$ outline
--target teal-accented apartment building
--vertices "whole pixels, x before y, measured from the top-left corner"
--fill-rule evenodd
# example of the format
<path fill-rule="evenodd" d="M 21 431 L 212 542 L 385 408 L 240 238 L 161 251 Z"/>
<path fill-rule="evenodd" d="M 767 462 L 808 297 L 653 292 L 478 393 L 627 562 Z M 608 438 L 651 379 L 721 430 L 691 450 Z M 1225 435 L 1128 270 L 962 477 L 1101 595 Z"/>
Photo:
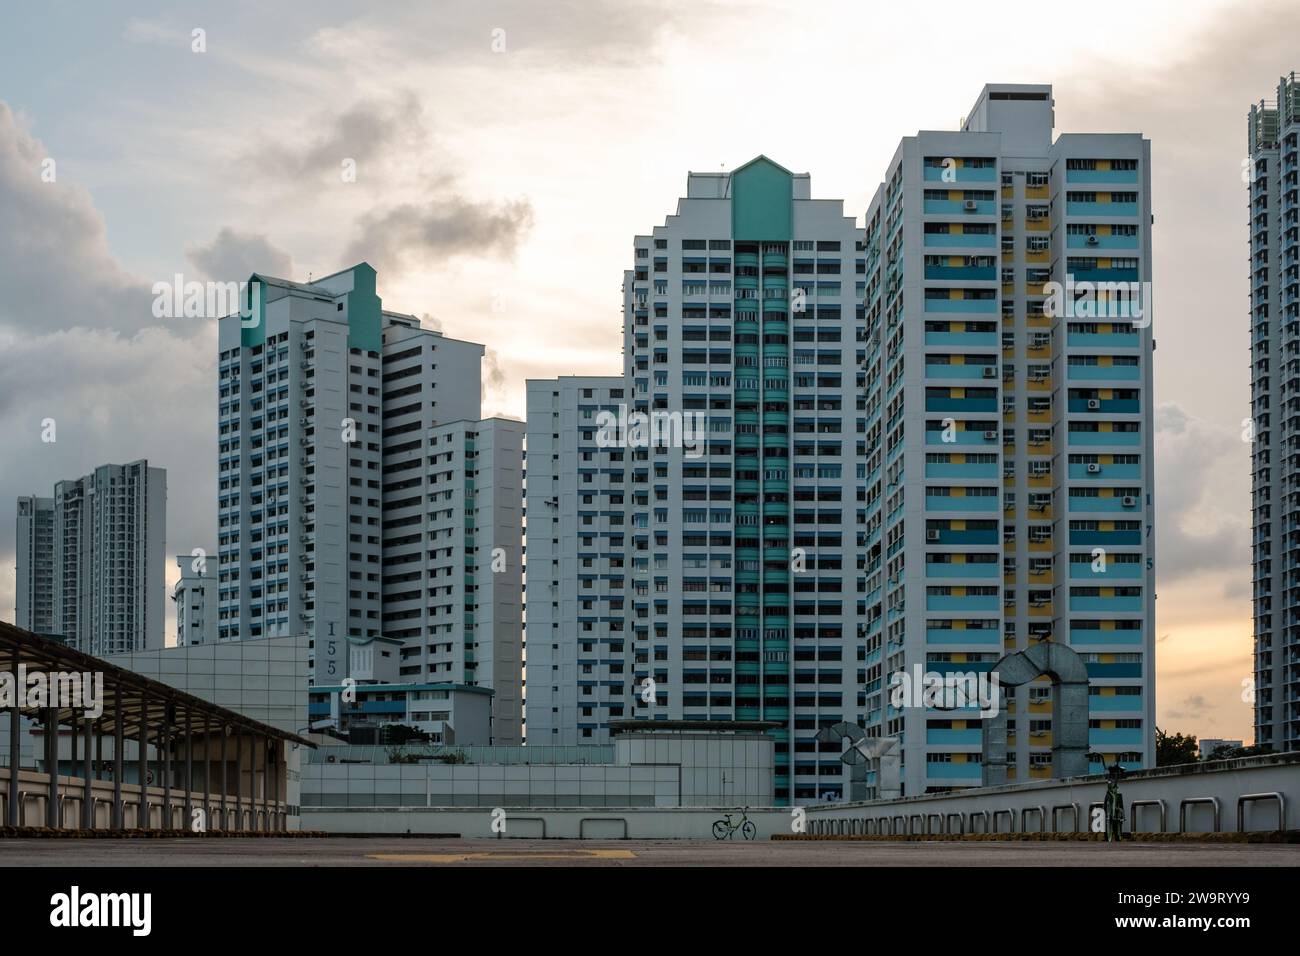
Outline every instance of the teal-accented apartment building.
<path fill-rule="evenodd" d="M 1300 365 L 1296 357 L 1300 341 L 1300 79 L 1294 71 L 1279 81 L 1276 100 L 1252 105 L 1248 118 L 1248 185 L 1250 205 L 1251 321 L 1252 539 L 1253 555 L 1255 742 L 1282 751 L 1300 748 L 1300 591 L 1300 462 L 1295 449 Z"/>
<path fill-rule="evenodd" d="M 499 744 L 521 743 L 522 423 L 480 418 L 482 345 L 448 338 L 413 316 L 383 310 L 374 268 L 363 263 L 307 283 L 254 274 L 244 288 L 243 313 L 220 318 L 218 338 L 218 544 L 215 612 L 217 642 L 307 635 L 313 683 L 331 686 L 350 676 L 350 651 L 387 637 L 401 643 L 395 678 L 409 682 L 445 682 L 481 686 L 494 691 L 493 736 Z"/>
<path fill-rule="evenodd" d="M 1154 754 L 1151 246 L 1150 145 L 1140 134 L 1054 135 L 1050 86 L 986 86 L 961 131 L 921 133 L 901 141 L 860 227 L 839 200 L 813 199 L 810 181 L 762 155 L 731 172 L 692 173 L 674 215 L 633 242 L 634 265 L 624 273 L 624 376 L 576 389 L 557 381 L 529 383 L 529 469 L 546 479 L 529 493 L 530 569 L 528 711 L 547 743 L 606 742 L 611 718 L 768 721 L 775 725 L 775 797 L 793 803 L 848 796 L 840 746 L 815 741 L 819 728 L 844 721 L 901 741 L 906 795 L 981 784 L 981 719 L 977 710 L 893 709 L 889 681 L 899 671 L 986 674 L 1003 654 L 1050 638 L 1081 653 L 1092 679 L 1090 746 L 1108 762 L 1148 767 Z M 1046 680 L 1010 694 L 1010 777 L 1022 781 L 1051 776 L 1051 687 Z M 673 442 L 597 447 L 597 415 L 616 403 L 650 416 L 701 415 L 704 430 L 692 453 Z"/>
<path fill-rule="evenodd" d="M 1152 373 L 1150 147 L 1140 134 L 1063 134 L 1053 139 L 1053 100 L 1049 85 L 986 85 L 960 132 L 923 132 L 902 139 L 864 220 L 866 353 L 861 372 L 866 452 L 862 479 L 866 725 L 869 735 L 901 737 L 905 795 L 981 784 L 981 716 L 976 706 L 945 710 L 890 705 L 889 678 L 897 671 L 987 674 L 1004 654 L 1047 639 L 1065 643 L 1083 656 L 1091 678 L 1089 748 L 1109 762 L 1135 768 L 1154 764 L 1154 584 L 1151 377 Z M 1051 776 L 1051 687 L 1045 679 L 1008 693 L 1009 778 L 1021 782 Z"/>
<path fill-rule="evenodd" d="M 638 718 L 775 722 L 775 797 L 779 803 L 840 795 L 843 775 L 837 748 L 824 749 L 812 739 L 821 725 L 860 718 L 857 648 L 857 494 L 856 369 L 861 340 L 861 232 L 838 200 L 812 199 L 810 179 L 761 156 L 729 173 L 690 173 L 686 195 L 662 225 L 634 239 L 634 267 L 625 274 L 624 376 L 633 412 L 698 414 L 707 425 L 692 450 L 671 443 L 628 448 L 631 700 Z M 653 697 L 642 691 L 653 680 Z"/>

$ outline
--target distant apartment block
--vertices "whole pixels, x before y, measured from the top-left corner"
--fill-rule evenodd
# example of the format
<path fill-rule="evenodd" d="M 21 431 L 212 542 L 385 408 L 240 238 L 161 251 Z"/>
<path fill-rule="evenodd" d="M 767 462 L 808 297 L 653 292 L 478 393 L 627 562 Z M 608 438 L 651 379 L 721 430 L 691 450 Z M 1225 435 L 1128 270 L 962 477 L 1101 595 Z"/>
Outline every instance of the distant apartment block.
<path fill-rule="evenodd" d="M 16 623 L 18 627 L 40 634 L 54 634 L 55 559 L 54 550 L 54 528 L 55 518 L 54 499 L 28 496 L 17 500 L 17 526 L 16 543 L 17 555 Z"/>
<path fill-rule="evenodd" d="M 1280 79 L 1275 100 L 1252 105 L 1248 118 L 1248 173 L 1250 208 L 1251 316 L 1252 511 L 1255 743 L 1281 751 L 1300 749 L 1300 616 L 1295 609 L 1300 600 L 1300 533 L 1300 463 L 1296 434 L 1300 424 L 1300 358 L 1300 182 L 1300 80 L 1294 72 Z"/>
<path fill-rule="evenodd" d="M 1202 760 L 1208 759 L 1218 750 L 1223 748 L 1234 749 L 1239 749 L 1243 747 L 1243 741 L 1239 739 L 1201 738 L 1199 742 L 1199 755 Z"/>
<path fill-rule="evenodd" d="M 175 605 L 176 623 L 176 646 L 180 647 L 213 642 L 217 639 L 216 621 L 217 575 L 215 567 L 209 567 L 205 560 L 189 554 L 176 556 L 176 562 L 181 575 L 173 589 L 172 600 Z"/>
<path fill-rule="evenodd" d="M 420 326 L 419 318 L 382 310 L 374 270 L 365 263 L 306 284 L 255 274 L 249 283 L 243 312 L 219 320 L 218 574 L 217 637 L 219 641 L 306 634 L 310 640 L 313 683 L 332 686 L 348 676 L 349 646 L 391 636 L 402 641 L 403 679 L 501 684 L 521 654 L 520 538 L 522 423 L 480 422 L 482 346 L 449 338 Z M 519 675 L 516 669 L 495 720 L 505 743 L 519 738 Z M 499 576 L 487 579 L 495 546 L 511 551 Z M 485 475 L 477 453 L 481 440 L 493 474 Z M 516 529 L 510 541 L 499 540 L 506 526 Z"/>
<path fill-rule="evenodd" d="M 20 627 L 59 637 L 72 647 L 97 656 L 163 647 L 164 641 L 166 473 L 142 460 L 122 465 L 104 464 L 82 478 L 56 482 L 52 498 L 23 497 L 17 500 L 17 622 Z"/>

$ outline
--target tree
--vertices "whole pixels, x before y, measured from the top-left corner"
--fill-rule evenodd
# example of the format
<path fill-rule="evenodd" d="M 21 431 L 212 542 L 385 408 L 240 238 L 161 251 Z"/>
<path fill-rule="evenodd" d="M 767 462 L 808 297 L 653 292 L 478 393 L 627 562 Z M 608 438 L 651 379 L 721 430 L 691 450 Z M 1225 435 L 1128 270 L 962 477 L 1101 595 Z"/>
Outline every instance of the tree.
<path fill-rule="evenodd" d="M 1199 746 L 1197 738 L 1192 735 L 1168 734 L 1156 726 L 1156 766 L 1167 766 L 1199 762 Z"/>

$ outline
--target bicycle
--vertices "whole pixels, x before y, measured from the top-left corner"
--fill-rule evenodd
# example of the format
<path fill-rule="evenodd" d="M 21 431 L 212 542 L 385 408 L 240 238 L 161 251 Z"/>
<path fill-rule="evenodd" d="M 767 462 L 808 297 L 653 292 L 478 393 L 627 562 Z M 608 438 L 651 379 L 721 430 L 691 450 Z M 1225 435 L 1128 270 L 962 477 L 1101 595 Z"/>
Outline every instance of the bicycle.
<path fill-rule="evenodd" d="M 724 840 L 731 839 L 737 830 L 741 832 L 743 839 L 753 841 L 756 836 L 756 828 L 754 823 L 748 820 L 747 813 L 748 808 L 746 806 L 741 812 L 740 820 L 733 822 L 734 813 L 726 813 L 723 818 L 714 822 L 712 828 L 713 837 L 718 840 Z"/>

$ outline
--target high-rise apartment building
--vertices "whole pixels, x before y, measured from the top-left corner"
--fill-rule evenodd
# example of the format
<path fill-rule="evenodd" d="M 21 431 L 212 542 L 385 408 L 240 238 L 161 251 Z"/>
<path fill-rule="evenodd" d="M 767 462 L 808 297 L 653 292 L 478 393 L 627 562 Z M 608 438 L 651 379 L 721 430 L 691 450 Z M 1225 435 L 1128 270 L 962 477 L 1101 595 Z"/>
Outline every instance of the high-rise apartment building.
<path fill-rule="evenodd" d="M 630 624 L 634 682 L 653 681 L 654 695 L 634 694 L 635 715 L 654 719 L 774 721 L 776 800 L 816 799 L 840 792 L 839 751 L 813 741 L 819 727 L 857 718 L 856 603 L 856 387 L 861 231 L 839 201 L 812 199 L 810 180 L 760 156 L 732 172 L 691 174 L 675 215 L 634 242 L 634 261 L 624 283 L 624 355 L 629 411 L 651 416 L 646 441 L 629 443 L 631 607 Z M 681 415 L 681 441 L 653 425 L 663 415 Z"/>
<path fill-rule="evenodd" d="M 1154 596 L 1150 288 L 1150 148 L 1140 134 L 1063 134 L 1053 139 L 1053 104 L 1050 86 L 986 85 L 960 132 L 921 132 L 903 139 L 866 214 L 865 233 L 864 488 L 866 728 L 870 735 L 901 737 L 905 794 L 980 784 L 981 720 L 977 706 L 950 711 L 890 705 L 890 681 L 895 672 L 986 673 L 1003 654 L 1049 639 L 1066 644 L 1083 656 L 1091 680 L 1089 749 L 1131 768 L 1154 763 Z M 1051 776 L 1051 686 L 1045 679 L 1008 693 L 1008 778 L 1021 781 Z"/>
<path fill-rule="evenodd" d="M 514 461 L 510 458 L 511 422 L 480 422 L 482 345 L 451 339 L 421 325 L 416 317 L 382 310 L 374 269 L 365 263 L 305 284 L 255 274 L 246 287 L 243 312 L 219 321 L 219 566 L 218 641 L 307 634 L 311 642 L 313 682 L 335 685 L 348 675 L 348 644 L 393 637 L 402 641 L 402 674 L 427 682 L 428 676 L 502 689 L 494 716 L 504 743 L 519 738 L 519 673 L 506 681 L 510 661 L 521 658 L 519 525 L 522 423 L 514 423 Z M 497 578 L 490 578 L 492 546 L 511 552 Z M 494 475 L 481 475 L 480 434 Z M 511 540 L 497 540 L 507 524 L 516 530 Z"/>
<path fill-rule="evenodd" d="M 40 634 L 54 634 L 54 501 L 54 499 L 25 495 L 17 500 L 16 566 L 17 574 L 15 621 L 18 627 Z"/>
<path fill-rule="evenodd" d="M 809 179 L 760 157 L 731 173 L 692 173 L 675 215 L 634 241 L 633 267 L 624 274 L 624 373 L 622 377 L 529 382 L 528 498 L 528 706 L 530 743 L 605 742 L 610 718 L 773 722 L 777 800 L 815 798 L 840 791 L 841 763 L 812 739 L 822 725 L 856 718 L 855 406 L 861 233 L 838 201 L 812 199 Z"/>
<path fill-rule="evenodd" d="M 604 741 L 611 717 L 775 722 L 776 796 L 793 802 L 843 794 L 839 746 L 815 741 L 818 729 L 844 720 L 901 740 L 905 794 L 980 785 L 982 739 L 979 709 L 893 708 L 889 690 L 897 673 L 986 674 L 1002 655 L 1046 639 L 1068 644 L 1083 657 L 1091 679 L 1090 750 L 1130 767 L 1150 765 L 1154 758 L 1153 555 L 1149 143 L 1139 135 L 1054 135 L 1050 86 L 986 86 L 962 129 L 904 138 L 859 229 L 838 200 L 813 200 L 809 180 L 761 157 L 730 173 L 691 174 L 675 215 L 634 242 L 634 267 L 624 275 L 624 377 L 529 382 L 528 410 L 528 722 L 530 743 Z M 1046 680 L 1009 693 L 1009 777 L 1023 781 L 1051 775 L 1051 687 Z M 619 426 L 601 429 L 611 409 Z"/>
<path fill-rule="evenodd" d="M 1276 100 L 1252 105 L 1248 119 L 1248 173 L 1250 208 L 1251 304 L 1252 531 L 1253 554 L 1255 743 L 1281 751 L 1300 748 L 1300 620 L 1291 609 L 1300 599 L 1300 576 L 1293 570 L 1300 547 L 1300 457 L 1296 434 L 1300 424 L 1300 357 L 1300 183 L 1300 78 L 1293 72 L 1279 81 Z"/>
<path fill-rule="evenodd" d="M 162 647 L 164 640 L 166 473 L 142 460 L 121 465 L 103 464 L 82 478 L 56 482 L 52 498 L 21 497 L 18 501 L 17 624 L 40 633 L 56 635 L 78 650 L 98 656 Z"/>
<path fill-rule="evenodd" d="M 630 695 L 632 676 L 628 627 L 629 598 L 627 453 L 623 447 L 600 441 L 600 414 L 616 414 L 629 400 L 623 378 L 567 376 L 552 380 L 530 380 L 527 384 L 527 735 L 530 746 L 608 742 L 609 721 L 629 718 L 633 710 Z"/>

